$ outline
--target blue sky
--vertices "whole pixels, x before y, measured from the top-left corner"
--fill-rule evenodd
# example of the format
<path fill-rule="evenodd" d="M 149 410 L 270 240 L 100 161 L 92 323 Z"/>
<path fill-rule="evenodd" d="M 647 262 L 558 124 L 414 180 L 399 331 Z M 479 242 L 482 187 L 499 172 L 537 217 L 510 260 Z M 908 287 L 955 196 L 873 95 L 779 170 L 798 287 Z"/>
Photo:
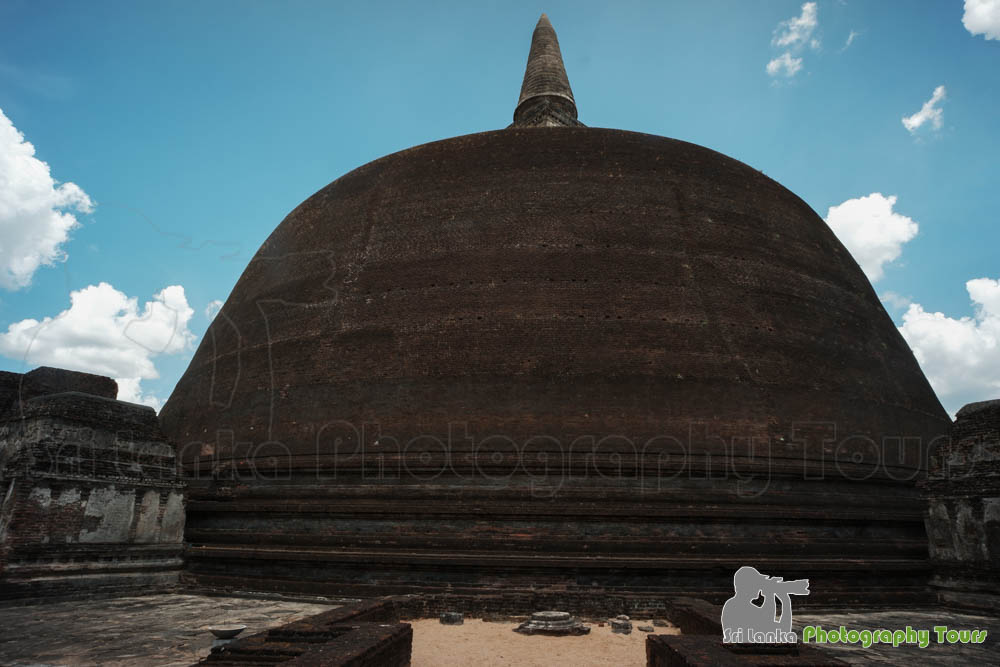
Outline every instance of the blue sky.
<path fill-rule="evenodd" d="M 246 264 L 269 233 L 300 201 L 339 176 L 379 156 L 436 139 L 505 127 L 512 119 L 534 23 L 546 11 L 558 34 L 582 122 L 591 126 L 622 128 L 689 140 L 742 160 L 796 192 L 828 221 L 869 274 L 950 413 L 968 401 L 1000 397 L 1000 186 L 996 167 L 1000 133 L 1000 2 L 993 0 L 902 2 L 848 0 L 786 1 L 404 3 L 264 2 L 78 3 L 7 0 L 0 5 L 0 347 L 0 370 L 24 371 L 45 363 L 121 377 L 124 397 L 156 404 L 166 400 L 209 323 L 208 304 L 226 298 Z"/>

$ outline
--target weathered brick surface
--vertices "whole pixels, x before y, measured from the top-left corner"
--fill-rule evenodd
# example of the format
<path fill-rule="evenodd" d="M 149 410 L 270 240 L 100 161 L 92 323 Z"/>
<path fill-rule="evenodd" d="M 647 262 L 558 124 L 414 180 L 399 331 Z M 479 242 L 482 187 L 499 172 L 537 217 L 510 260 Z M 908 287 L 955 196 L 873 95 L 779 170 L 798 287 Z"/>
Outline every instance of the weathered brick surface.
<path fill-rule="evenodd" d="M 746 165 L 686 142 L 617 130 L 559 127 L 513 129 L 454 138 L 390 155 L 343 176 L 296 208 L 261 247 L 210 328 L 161 415 L 164 429 L 193 479 L 188 519 L 191 576 L 206 583 L 233 575 L 263 585 L 326 587 L 349 594 L 555 588 L 585 596 L 594 591 L 718 597 L 731 588 L 732 571 L 747 563 L 786 577 L 810 577 L 816 600 L 911 602 L 925 588 L 928 570 L 922 499 L 916 487 L 933 439 L 947 435 L 951 423 L 859 267 L 821 219 L 800 198 Z"/>
<path fill-rule="evenodd" d="M 26 399 L 0 419 L 0 493 L 4 493 L 0 516 L 0 599 L 74 595 L 92 596 L 129 590 L 163 588 L 176 584 L 182 561 L 184 510 L 183 486 L 178 479 L 174 451 L 161 435 L 153 409 L 76 391 L 64 391 Z M 84 382 L 57 384 L 62 376 L 53 368 L 38 375 L 52 388 L 85 387 L 86 383 L 108 394 L 108 384 L 86 377 Z"/>
<path fill-rule="evenodd" d="M 78 392 L 111 399 L 115 399 L 117 395 L 117 384 L 113 379 L 97 375 L 49 367 L 39 367 L 25 374 L 0 371 L 0 416 L 11 410 L 21 411 L 24 403 L 35 397 L 67 392 Z"/>
<path fill-rule="evenodd" d="M 710 635 L 717 638 L 722 636 L 723 632 L 721 622 L 722 606 L 713 604 L 704 599 L 694 598 L 673 598 L 664 615 L 686 635 L 700 634 L 705 635 Z"/>
<path fill-rule="evenodd" d="M 68 392 L 78 392 L 110 399 L 117 399 L 118 384 L 111 378 L 99 375 L 43 366 L 24 374 L 24 390 L 27 399 L 38 396 Z"/>
<path fill-rule="evenodd" d="M 924 486 L 928 496 L 927 527 L 934 570 L 934 582 L 941 600 L 951 605 L 1000 612 L 1000 400 L 968 404 L 957 413 L 951 439 L 937 447 L 932 454 L 928 478 Z"/>
<path fill-rule="evenodd" d="M 215 650 L 198 664 L 211 665 L 245 665 L 263 662 L 322 667 L 409 667 L 412 645 L 412 630 L 409 624 L 399 623 L 395 603 L 390 599 L 363 601 L 347 605 L 298 621 L 232 642 Z"/>
<path fill-rule="evenodd" d="M 23 374 L 4 371 L 0 371 L 0 415 L 6 413 L 15 402 L 19 401 L 23 378 Z"/>
<path fill-rule="evenodd" d="M 562 58 L 556 34 L 547 16 L 543 13 L 534 31 L 524 77 L 512 127 L 538 127 L 583 126 L 577 119 L 577 110 Z"/>

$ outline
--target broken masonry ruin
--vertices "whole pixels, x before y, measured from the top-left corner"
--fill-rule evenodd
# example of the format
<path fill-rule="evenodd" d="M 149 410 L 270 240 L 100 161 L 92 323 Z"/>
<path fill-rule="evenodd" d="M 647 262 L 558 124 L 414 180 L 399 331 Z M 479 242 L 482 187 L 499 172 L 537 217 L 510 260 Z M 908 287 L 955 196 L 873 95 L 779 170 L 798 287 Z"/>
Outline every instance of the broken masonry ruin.
<path fill-rule="evenodd" d="M 162 435 L 154 409 L 116 400 L 118 385 L 111 379 L 89 374 L 44 367 L 25 374 L 0 372 L 0 591 L 0 599 L 75 595 L 88 596 L 173 588 L 181 570 L 184 521 L 183 485 L 178 476 L 174 449 Z"/>

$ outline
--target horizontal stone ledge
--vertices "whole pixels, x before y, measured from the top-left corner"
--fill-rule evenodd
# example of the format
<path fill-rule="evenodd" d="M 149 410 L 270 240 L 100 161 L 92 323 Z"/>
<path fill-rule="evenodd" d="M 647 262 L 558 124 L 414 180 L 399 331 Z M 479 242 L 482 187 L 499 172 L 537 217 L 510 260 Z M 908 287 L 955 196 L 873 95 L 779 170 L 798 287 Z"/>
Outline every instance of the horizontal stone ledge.
<path fill-rule="evenodd" d="M 98 542 L 82 543 L 78 542 L 20 543 L 14 542 L 10 546 L 7 556 L 12 562 L 15 558 L 50 559 L 67 559 L 71 558 L 84 559 L 105 558 L 132 559 L 153 558 L 169 558 L 184 551 L 184 545 L 180 542 Z"/>
<path fill-rule="evenodd" d="M 677 473 L 734 470 L 745 476 L 756 475 L 786 478 L 801 478 L 804 471 L 816 478 L 823 474 L 830 478 L 851 481 L 874 479 L 901 484 L 912 484 L 926 470 L 923 464 L 904 465 L 886 464 L 875 461 L 860 463 L 829 457 L 823 460 L 798 458 L 761 460 L 754 462 L 732 459 L 721 453 L 714 455 L 715 467 L 704 465 L 704 455 L 692 454 L 690 460 L 663 462 L 654 456 L 620 461 L 610 456 L 595 457 L 591 454 L 580 454 L 579 458 L 538 462 L 529 458 L 517 457 L 498 462 L 489 460 L 490 455 L 486 453 L 480 461 L 441 455 L 430 460 L 421 460 L 419 454 L 381 459 L 375 454 L 362 461 L 341 458 L 336 464 L 318 465 L 314 454 L 289 455 L 278 452 L 256 454 L 251 457 L 228 458 L 218 457 L 197 462 L 183 461 L 184 476 L 196 477 L 200 474 L 233 471 L 237 473 L 252 469 L 260 471 L 289 473 L 318 471 L 322 474 L 375 472 L 385 470 L 403 469 L 412 475 L 437 473 L 445 468 L 458 474 L 473 473 L 491 475 L 507 475 L 519 468 L 525 475 L 538 477 L 560 473 L 580 473 L 588 470 L 590 475 L 620 471 L 620 477 L 636 477 L 636 471 L 656 471 L 665 477 Z"/>
<path fill-rule="evenodd" d="M 336 562 L 404 564 L 449 564 L 453 567 L 493 565 L 513 568 L 559 567 L 643 569 L 734 570 L 745 564 L 747 557 L 743 555 L 722 557 L 650 556 L 631 557 L 620 555 L 604 555 L 592 557 L 554 554 L 534 555 L 517 552 L 506 553 L 490 552 L 419 552 L 412 550 L 397 551 L 296 548 L 281 549 L 256 547 L 238 548 L 210 545 L 193 545 L 186 548 L 187 559 L 246 559 Z M 788 556 L 754 556 L 753 561 L 762 568 L 787 568 L 791 565 L 796 571 L 821 570 L 855 571 L 861 567 L 871 571 L 899 571 L 915 573 L 929 571 L 930 565 L 926 559 L 863 559 L 840 557 L 803 557 L 793 554 Z"/>
<path fill-rule="evenodd" d="M 382 549 L 391 548 L 403 551 L 425 547 L 431 542 L 435 548 L 455 553 L 464 550 L 481 550 L 497 547 L 529 558 L 539 558 L 554 550 L 566 551 L 576 545 L 573 552 L 579 557 L 594 559 L 627 555 L 634 557 L 653 557 L 662 553 L 683 554 L 690 558 L 701 558 L 738 553 L 765 553 L 780 550 L 790 557 L 819 557 L 848 552 L 856 559 L 903 558 L 923 559 L 927 552 L 927 541 L 873 541 L 830 541 L 801 540 L 797 542 L 767 540 L 767 534 L 754 539 L 741 541 L 712 539 L 695 540 L 623 538 L 617 540 L 573 539 L 487 538 L 461 538 L 443 539 L 439 536 L 385 539 L 384 535 L 375 535 L 365 539 L 346 535 L 340 538 L 320 539 L 310 535 L 288 536 L 268 535 L 265 540 L 251 533 L 239 535 L 190 530 L 186 538 L 196 544 L 209 544 L 219 548 L 256 548 L 262 545 L 308 548 L 356 548 L 368 545 Z"/>
<path fill-rule="evenodd" d="M 60 419 L 97 429 L 115 431 L 132 430 L 139 440 L 165 441 L 160 430 L 156 412 L 152 407 L 74 391 L 68 391 L 34 397 L 9 410 L 3 417 L 2 421 L 12 424 L 37 419 Z"/>
<path fill-rule="evenodd" d="M 840 546 L 844 549 L 861 548 L 871 551 L 897 552 L 906 548 L 925 550 L 928 542 L 922 537 L 887 536 L 883 539 L 874 539 L 870 536 L 830 537 L 817 529 L 816 534 L 784 536 L 780 530 L 743 531 L 737 536 L 724 534 L 692 536 L 668 532 L 649 534 L 611 533 L 587 534 L 547 531 L 548 526 L 519 527 L 506 531 L 494 524 L 487 530 L 474 531 L 473 526 L 463 529 L 429 530 L 422 526 L 401 526 L 388 523 L 389 533 L 367 525 L 364 532 L 348 529 L 320 533 L 271 530 L 263 533 L 261 528 L 208 527 L 190 526 L 186 538 L 189 543 L 224 547 L 230 545 L 251 548 L 264 544 L 278 549 L 303 548 L 362 550 L 373 547 L 378 550 L 425 549 L 430 542 L 433 549 L 476 543 L 490 543 L 487 550 L 497 545 L 540 544 L 543 548 L 555 545 L 580 545 L 598 547 L 629 545 L 643 546 L 654 545 L 675 550 L 705 545 L 722 549 L 771 544 L 775 548 L 815 547 L 820 548 Z M 321 540 L 367 542 L 369 546 L 324 544 Z M 400 546 L 407 542 L 421 542 L 421 545 Z M 551 552 L 577 553 L 564 548 Z"/>
<path fill-rule="evenodd" d="M 346 594 L 369 598 L 380 595 L 395 596 L 404 619 L 436 617 L 441 611 L 461 611 L 469 615 L 492 613 L 523 615 L 526 609 L 561 608 L 597 617 L 621 614 L 663 617 L 671 599 L 677 596 L 702 597 L 721 604 L 732 595 L 732 578 L 729 574 L 703 573 L 697 577 L 697 583 L 688 581 L 657 588 L 649 587 L 624 589 L 612 587 L 527 585 L 513 581 L 504 583 L 500 592 L 495 583 L 436 585 L 432 582 L 363 582 L 359 580 L 337 581 L 266 576 L 241 571 L 239 575 L 202 572 L 185 572 L 181 579 L 189 589 L 258 591 L 260 595 L 292 595 L 297 598 L 315 597 L 322 594 L 329 598 L 343 598 Z M 884 587 L 873 586 L 869 580 L 861 585 L 845 586 L 842 579 L 835 581 L 836 589 L 817 591 L 798 603 L 811 609 L 867 609 L 910 608 L 934 605 L 935 597 L 923 583 L 916 585 L 896 576 Z"/>
<path fill-rule="evenodd" d="M 459 518 L 488 516 L 495 521 L 537 520 L 546 518 L 559 521 L 571 520 L 589 522 L 628 518 L 632 524 L 675 519 L 686 520 L 717 518 L 719 523 L 731 523 L 747 521 L 823 521 L 832 524 L 850 524 L 860 521 L 874 521 L 891 523 L 924 522 L 924 511 L 916 502 L 910 510 L 878 508 L 846 508 L 833 504 L 829 509 L 747 505 L 742 507 L 724 506 L 709 508 L 674 506 L 666 507 L 641 503 L 640 495 L 624 507 L 613 507 L 610 500 L 599 506 L 580 506 L 579 502 L 560 504 L 539 502 L 539 507 L 511 507 L 491 503 L 486 506 L 474 505 L 472 499 L 463 499 L 469 507 L 457 508 L 454 503 L 418 503 L 396 504 L 392 502 L 364 504 L 354 503 L 347 509 L 341 504 L 320 502 L 314 503 L 187 500 L 187 514 L 277 514 L 291 516 L 302 514 L 319 514 L 332 519 L 352 519 L 363 515 L 368 520 L 379 517 L 392 520 L 428 516 Z"/>
<path fill-rule="evenodd" d="M 858 483 L 785 480 L 758 494 L 751 486 L 742 495 L 737 487 L 738 479 L 720 480 L 687 480 L 658 488 L 650 484 L 593 484 L 594 480 L 568 479 L 562 485 L 530 485 L 516 479 L 504 484 L 473 478 L 464 483 L 447 484 L 437 480 L 401 483 L 391 480 L 350 484 L 334 479 L 309 482 L 251 478 L 243 480 L 186 480 L 191 500 L 227 503 L 242 502 L 280 502 L 308 504 L 317 502 L 350 501 L 356 503 L 398 501 L 491 503 L 503 502 L 535 506 L 560 502 L 590 505 L 594 507 L 641 501 L 652 506 L 687 504 L 708 507 L 730 507 L 735 504 L 764 507 L 796 505 L 810 507 L 836 506 L 843 508 L 878 506 L 887 510 L 923 506 L 925 502 L 919 490 L 913 487 L 902 493 L 897 489 L 868 484 L 864 494 L 859 494 Z"/>
<path fill-rule="evenodd" d="M 10 562 L 6 565 L 3 582 L 8 583 L 19 579 L 56 577 L 108 573 L 138 573 L 150 571 L 179 570 L 183 568 L 185 562 L 179 557 L 174 559 L 152 560 L 91 561 L 68 563 L 26 563 Z"/>
<path fill-rule="evenodd" d="M 182 570 L 173 569 L 156 571 L 103 573 L 74 575 L 67 575 L 14 580 L 5 580 L 0 589 L 0 601 L 15 603 L 26 601 L 34 602 L 43 599 L 93 599 L 107 596 L 140 595 L 174 589 L 179 581 Z"/>
<path fill-rule="evenodd" d="M 494 524 L 489 531 L 470 532 L 472 527 L 466 530 L 431 531 L 421 526 L 388 526 L 396 532 L 385 532 L 366 526 L 367 531 L 341 530 L 321 533 L 272 530 L 265 533 L 259 528 L 202 527 L 190 526 L 186 538 L 188 542 L 221 546 L 228 544 L 250 547 L 261 544 L 273 544 L 277 547 L 358 548 L 358 546 L 332 544 L 337 541 L 364 543 L 376 548 L 426 548 L 427 543 L 433 543 L 434 548 L 490 543 L 489 549 L 496 545 L 541 545 L 535 548 L 543 549 L 559 545 L 581 545 L 597 549 L 613 546 L 640 546 L 655 545 L 661 548 L 675 550 L 707 546 L 725 549 L 758 545 L 770 545 L 775 548 L 796 549 L 827 548 L 840 546 L 844 550 L 863 549 L 867 552 L 894 553 L 905 550 L 926 551 L 927 541 L 923 538 L 908 538 L 895 535 L 888 539 L 873 539 L 867 535 L 833 538 L 823 535 L 821 531 L 811 535 L 783 536 L 779 530 L 744 531 L 740 536 L 720 535 L 689 536 L 673 533 L 641 534 L 607 533 L 587 535 L 571 532 L 554 533 L 546 530 L 547 526 L 520 527 L 506 532 Z"/>
<path fill-rule="evenodd" d="M 50 482 L 74 484 L 85 483 L 87 487 L 92 488 L 111 485 L 119 488 L 126 489 L 131 487 L 136 489 L 151 488 L 157 488 L 181 490 L 185 488 L 185 483 L 176 479 L 165 479 L 153 477 L 70 475 L 32 471 L 18 471 L 14 469 L 8 469 L 5 473 L 5 479 L 18 479 L 36 481 L 44 480 Z"/>

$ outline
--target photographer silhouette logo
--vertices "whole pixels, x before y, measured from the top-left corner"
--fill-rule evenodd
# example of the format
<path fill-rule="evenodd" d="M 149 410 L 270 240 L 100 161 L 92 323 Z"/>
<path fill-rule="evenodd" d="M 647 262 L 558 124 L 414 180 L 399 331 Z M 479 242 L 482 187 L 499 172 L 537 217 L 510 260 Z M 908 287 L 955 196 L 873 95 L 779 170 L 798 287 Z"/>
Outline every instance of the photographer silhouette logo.
<path fill-rule="evenodd" d="M 743 566 L 736 571 L 733 578 L 735 595 L 726 602 L 722 610 L 723 641 L 727 643 L 797 643 L 797 636 L 792 630 L 792 610 L 790 595 L 809 595 L 809 580 L 803 579 L 785 582 L 781 577 L 770 577 L 749 566 Z"/>

